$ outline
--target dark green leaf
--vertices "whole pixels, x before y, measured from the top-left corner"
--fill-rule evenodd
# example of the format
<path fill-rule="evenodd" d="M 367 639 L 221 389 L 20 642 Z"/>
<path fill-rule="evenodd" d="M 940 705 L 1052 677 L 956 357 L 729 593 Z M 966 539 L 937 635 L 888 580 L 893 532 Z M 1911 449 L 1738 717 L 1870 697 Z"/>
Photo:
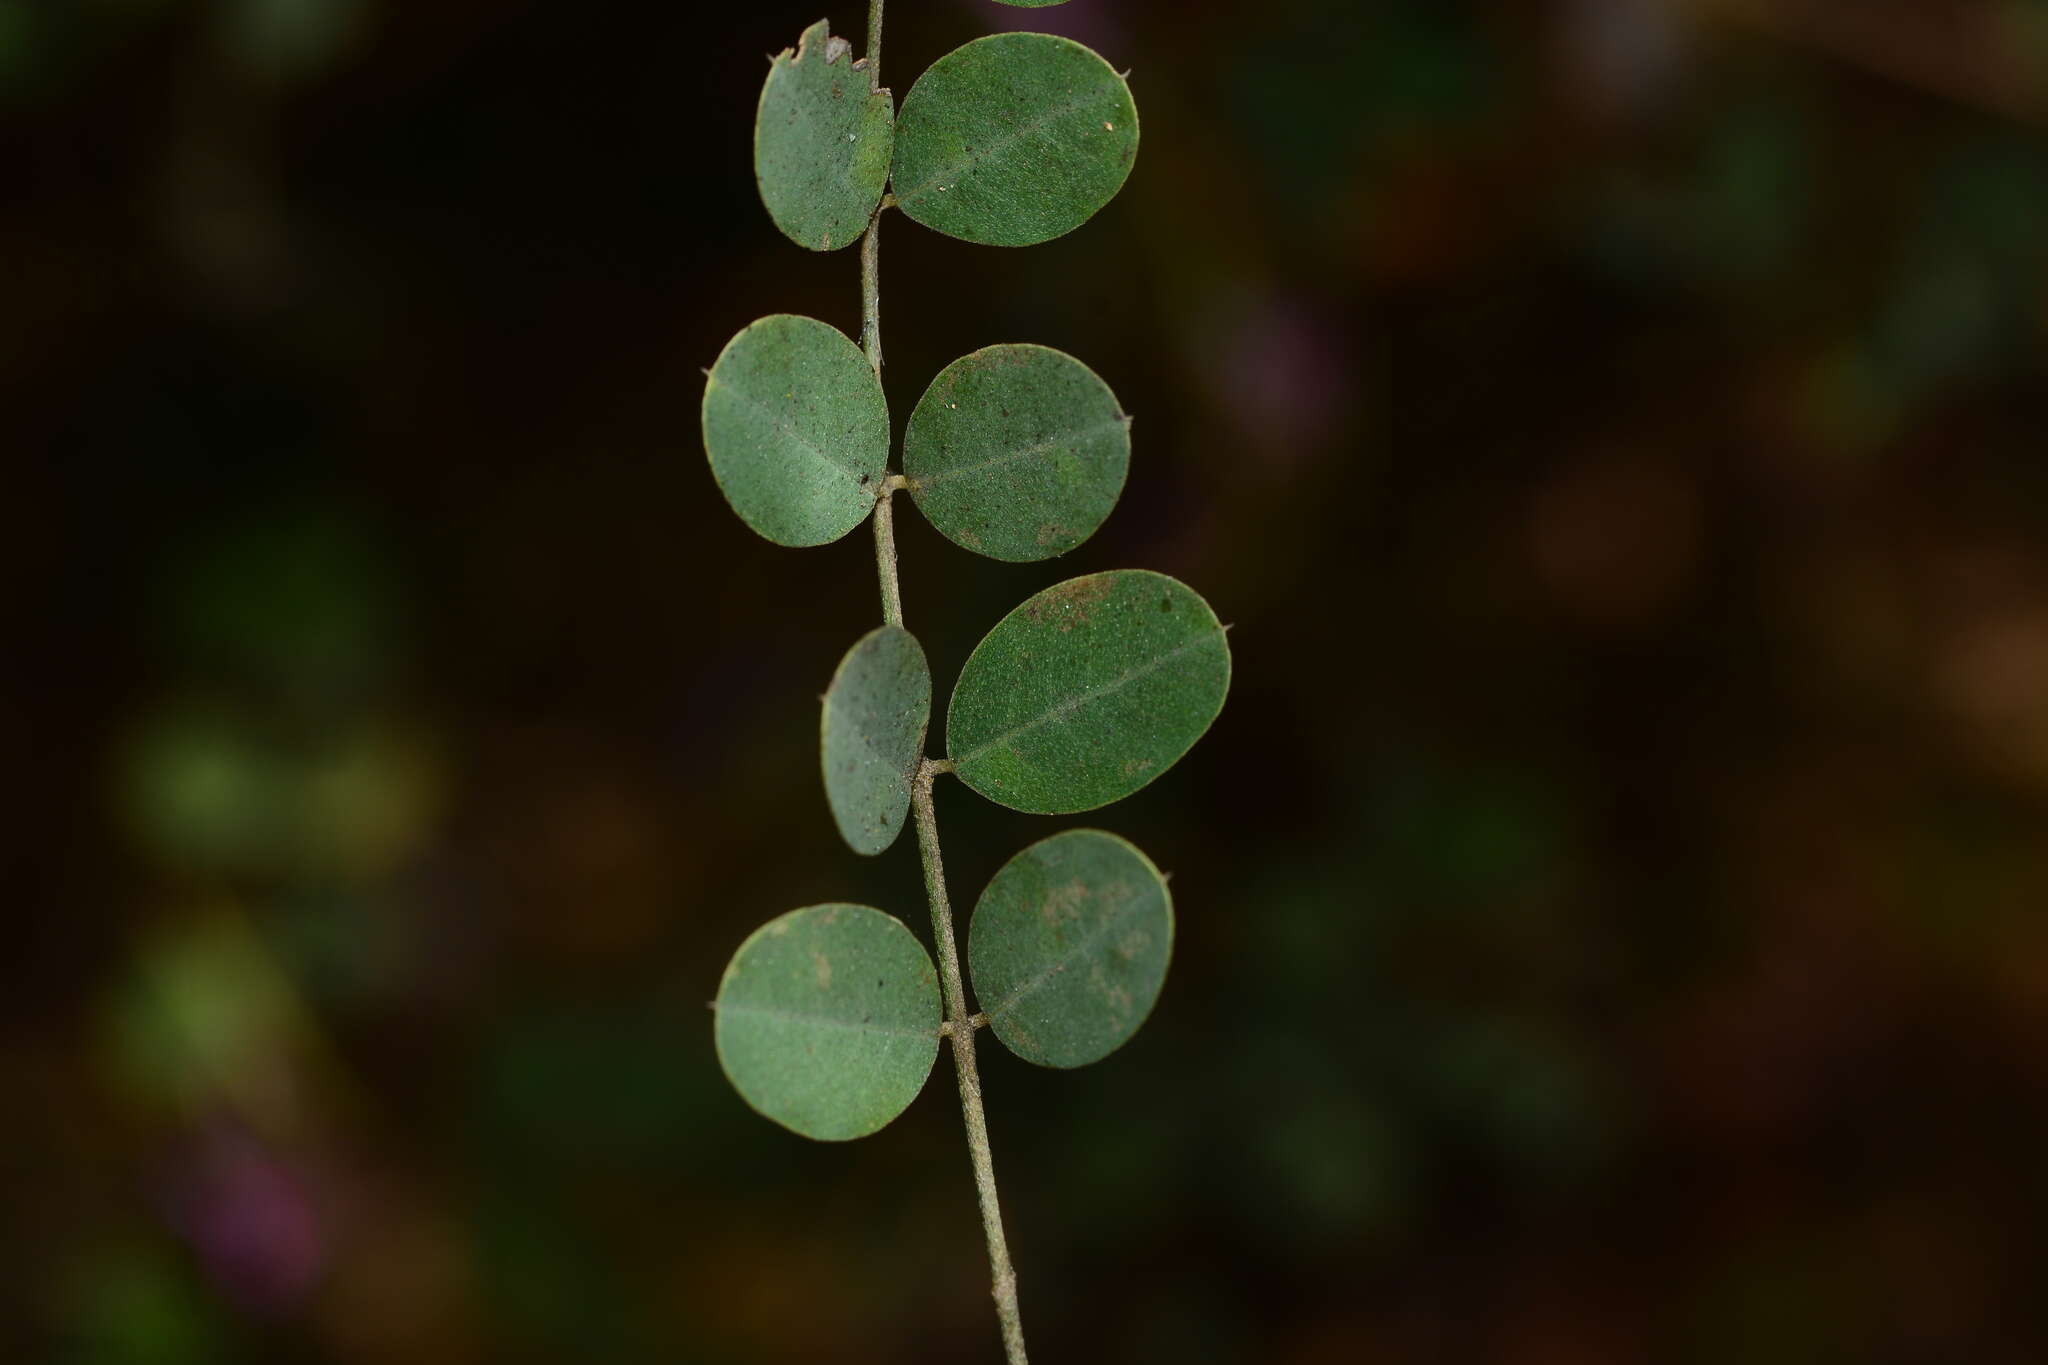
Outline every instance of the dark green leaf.
<path fill-rule="evenodd" d="M 901 627 L 885 625 L 864 636 L 842 659 L 824 699 L 821 726 L 821 751 L 827 799 L 842 836 L 857 854 L 878 855 L 895 841 L 909 807 L 911 779 L 921 759 L 930 714 L 931 682 L 924 652 L 914 637 Z"/>
<path fill-rule="evenodd" d="M 1099 830 L 1072 830 L 1048 838 L 1019 853 L 996 874 L 980 898 L 970 926 L 969 965 L 977 998 L 996 1036 L 1017 1055 L 1041 1065 L 1066 1068 L 1096 1062 L 1128 1040 L 1148 1015 L 1164 982 L 1172 946 L 1173 913 L 1165 881 L 1144 853 L 1117 836 Z"/>
<path fill-rule="evenodd" d="M 1137 115 L 1127 84 L 1097 53 L 1068 39 L 1043 34 L 1001 33 L 971 41 L 940 59 L 920 77 L 905 99 L 897 131 L 891 187 L 897 204 L 913 220 L 951 236 L 986 245 L 1025 246 L 1055 238 L 1082 224 L 1114 196 L 1128 175 L 1139 146 Z"/>
<path fill-rule="evenodd" d="M 1145 570 L 1119 570 L 1072 579 L 1037 594 L 1005 617 L 978 645 L 961 672 L 948 711 L 947 746 L 955 770 L 968 786 L 1002 805 L 1033 813 L 1072 813 L 1111 803 L 1146 785 L 1180 758 L 1215 720 L 1228 688 L 1231 660 L 1223 629 L 1204 600 L 1176 579 Z"/>
<path fill-rule="evenodd" d="M 761 95 L 755 130 L 755 172 L 763 201 L 776 225 L 795 242 L 814 251 L 850 246 L 861 235 L 883 192 L 893 149 L 893 106 L 887 91 L 871 91 L 865 62 L 852 62 L 847 40 L 830 36 L 827 22 L 822 19 L 803 32 L 797 47 L 775 56 Z"/>
<path fill-rule="evenodd" d="M 879 910 L 851 904 L 827 904 L 791 911 L 762 926 L 741 945 L 725 972 L 716 1005 L 715 1036 L 721 1066 L 744 1099 L 760 1113 L 806 1137 L 838 1141 L 868 1135 L 886 1125 L 916 1097 L 931 1068 L 939 1042 L 939 991 L 933 966 L 923 947 L 901 922 Z"/>
<path fill-rule="evenodd" d="M 887 463 L 889 420 L 882 389 L 867 358 L 841 332 L 815 319 L 779 314 L 757 320 L 729 342 L 708 375 L 702 409 L 703 436 L 714 477 L 735 511 L 758 533 L 779 544 L 802 548 L 836 540 L 858 525 L 872 510 Z"/>
<path fill-rule="evenodd" d="M 1112 510 L 1124 483 L 1129 459 L 1129 421 L 1106 384 L 1079 360 L 1045 346 L 1013 344 L 986 347 L 952 363 L 934 379 L 911 414 L 903 440 L 903 465 L 911 494 L 928 519 L 958 545 L 1002 561 L 1031 561 L 1063 554 L 1088 538 Z"/>

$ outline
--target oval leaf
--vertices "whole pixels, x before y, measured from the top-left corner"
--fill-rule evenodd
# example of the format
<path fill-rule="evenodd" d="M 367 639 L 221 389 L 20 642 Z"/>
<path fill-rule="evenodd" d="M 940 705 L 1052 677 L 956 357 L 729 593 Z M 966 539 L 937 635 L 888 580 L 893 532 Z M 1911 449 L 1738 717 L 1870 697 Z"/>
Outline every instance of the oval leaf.
<path fill-rule="evenodd" d="M 893 153 L 893 104 L 888 92 L 871 90 L 865 61 L 852 62 L 847 40 L 830 36 L 828 22 L 820 20 L 802 33 L 797 47 L 775 56 L 758 105 L 754 147 L 756 176 L 763 202 L 776 225 L 797 244 L 821 252 L 851 245 L 861 235 L 881 198 Z"/>
<path fill-rule="evenodd" d="M 996 874 L 979 900 L 970 927 L 969 960 L 975 993 L 995 1035 L 1018 1056 L 1041 1065 L 1070 1069 L 1099 1060 L 1128 1040 L 1149 1014 L 1164 982 L 1172 946 L 1174 916 L 1165 880 L 1145 854 L 1123 839 L 1099 830 L 1074 830 L 1055 835 L 1019 853 Z"/>
<path fill-rule="evenodd" d="M 1114 507 L 1125 480 L 1130 455 L 1129 422 L 1107 385 L 1084 364 L 1062 352 L 1044 346 L 1015 344 L 986 347 L 952 363 L 934 379 L 911 414 L 904 436 L 903 467 L 912 496 L 928 519 L 955 544 L 993 558 L 1016 562 L 1044 559 L 1069 551 L 1093 534 Z"/>
<path fill-rule="evenodd" d="M 1108 804 L 1144 786 L 1177 761 L 1213 722 L 1228 690 L 1230 659 L 1223 629 L 1203 599 L 1177 580 L 1146 570 L 1121 570 L 1074 578 L 1037 594 L 1005 617 L 978 645 L 962 670 L 948 709 L 947 743 L 955 771 L 973 790 L 1012 809 L 1045 814 L 1073 813 Z"/>
<path fill-rule="evenodd" d="M 1097 53 L 1071 40 L 1044 34 L 1000 33 L 974 40 L 944 56 L 919 78 L 904 101 L 896 133 L 892 186 L 896 204 L 913 220 L 948 235 L 985 245 L 1025 246 L 1055 238 L 1082 224 L 1113 197 L 1129 175 L 1138 147 L 1138 118 L 1127 84 Z"/>
<path fill-rule="evenodd" d="M 909 808 L 911 779 L 922 757 L 931 704 L 931 679 L 923 650 L 914 637 L 901 627 L 885 625 L 864 636 L 843 658 L 824 697 L 821 725 L 821 751 L 827 799 L 841 834 L 857 854 L 878 855 L 895 841 Z"/>
<path fill-rule="evenodd" d="M 940 1011 L 936 973 L 923 947 L 900 921 L 876 909 L 852 904 L 827 904 L 791 911 L 765 924 L 744 942 L 725 971 L 715 1009 L 715 1043 L 722 1067 L 739 1093 L 756 1111 L 802 1135 L 821 1140 L 847 1140 L 875 1132 L 896 1117 L 920 1091 L 936 1057 Z"/>
<path fill-rule="evenodd" d="M 886 467 L 890 430 L 886 402 L 871 364 L 840 331 L 816 319 L 778 314 L 755 321 L 729 342 L 708 374 L 702 408 L 703 437 L 714 476 L 731 506 L 752 529 L 777 544 L 803 548 L 835 541 L 859 524 L 873 508 Z"/>

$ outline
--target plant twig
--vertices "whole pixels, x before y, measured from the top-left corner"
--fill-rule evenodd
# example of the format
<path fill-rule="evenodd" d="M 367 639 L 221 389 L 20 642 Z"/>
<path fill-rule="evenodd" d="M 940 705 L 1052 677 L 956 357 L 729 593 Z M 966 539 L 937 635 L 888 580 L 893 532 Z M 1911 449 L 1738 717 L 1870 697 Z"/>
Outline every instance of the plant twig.
<path fill-rule="evenodd" d="M 952 764 L 923 759 L 913 777 L 911 796 L 921 859 L 931 913 L 947 1022 L 945 1032 L 952 1049 L 971 1163 L 989 1254 L 992 1288 L 1008 1365 L 1028 1365 L 1013 1269 L 1007 1249 L 974 1049 L 978 1018 L 969 1014 L 943 870 L 932 792 L 934 778 Z M 893 493 L 904 484 L 900 476 L 891 475 L 879 489 L 873 516 L 878 575 L 885 623 L 902 625 L 902 607 L 893 529 Z M 887 199 L 873 213 L 861 243 L 862 347 L 879 378 L 882 362 L 879 316 L 879 224 Z M 866 60 L 872 90 L 881 90 L 880 61 L 884 0 L 869 0 Z"/>
<path fill-rule="evenodd" d="M 878 205 L 871 217 L 861 242 L 860 254 L 862 281 L 862 347 L 879 378 L 882 362 L 879 322 L 879 227 L 883 209 Z"/>
<path fill-rule="evenodd" d="M 885 0 L 869 0 L 869 7 L 866 48 L 864 55 L 870 77 L 871 91 L 881 90 L 880 69 L 884 7 Z"/>
<path fill-rule="evenodd" d="M 975 1030 L 968 1012 L 940 852 L 932 791 L 937 766 L 928 760 L 921 764 L 912 782 L 912 806 L 938 950 L 938 963 L 948 1020 L 954 1023 L 947 1033 L 952 1048 L 972 1166 L 989 1253 L 994 1297 L 1009 1365 L 1027 1365 L 1014 1272 L 1007 1250 L 975 1056 Z"/>
<path fill-rule="evenodd" d="M 878 203 L 871 217 L 861 243 L 860 252 L 862 287 L 862 346 L 879 379 L 882 363 L 879 322 L 879 225 L 884 203 Z M 865 60 L 872 93 L 881 91 L 881 52 L 884 0 L 870 0 Z"/>
<path fill-rule="evenodd" d="M 900 627 L 904 624 L 893 528 L 893 496 L 895 484 L 893 479 L 884 484 L 879 493 L 872 516 L 876 547 L 877 569 L 884 623 Z"/>

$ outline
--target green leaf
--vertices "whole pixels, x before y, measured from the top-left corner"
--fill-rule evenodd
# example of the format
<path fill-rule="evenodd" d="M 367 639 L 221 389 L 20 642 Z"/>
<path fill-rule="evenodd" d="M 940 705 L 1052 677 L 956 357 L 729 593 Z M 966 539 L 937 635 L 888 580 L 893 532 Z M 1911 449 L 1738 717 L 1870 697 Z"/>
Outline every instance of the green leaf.
<path fill-rule="evenodd" d="M 892 185 L 896 203 L 911 219 L 947 235 L 987 245 L 1026 246 L 1058 237 L 1085 222 L 1115 195 L 1128 175 L 1139 146 L 1137 115 L 1127 84 L 1097 53 L 1071 40 L 1044 34 L 1000 33 L 974 40 L 944 56 L 919 78 L 904 101 L 897 129 Z"/>
<path fill-rule="evenodd" d="M 1097 1061 L 1127 1041 L 1147 1017 L 1164 983 L 1175 925 L 1165 880 L 1144 853 L 1118 836 L 1087 828 L 1059 833 L 1016 854 L 992 879 L 976 907 L 970 928 L 969 959 L 975 994 L 996 1036 L 1021 1058 L 1045 1066 L 1071 1068 Z"/>
<path fill-rule="evenodd" d="M 843 658 L 824 697 L 821 725 L 821 751 L 827 799 L 841 834 L 854 852 L 871 856 L 887 849 L 898 836 L 909 806 L 911 778 L 922 758 L 931 705 L 931 679 L 923 650 L 915 638 L 900 626 L 884 625 L 864 636 Z"/>
<path fill-rule="evenodd" d="M 802 34 L 796 47 L 773 58 L 758 107 L 755 134 L 755 172 L 762 199 L 776 225 L 797 244 L 820 252 L 848 246 L 859 238 L 881 198 L 891 162 L 894 125 L 893 104 L 887 91 L 871 91 L 866 62 L 852 62 L 848 40 L 830 36 L 828 22 L 821 19 Z"/>
<path fill-rule="evenodd" d="M 1013 344 L 986 347 L 952 363 L 934 379 L 911 414 L 904 436 L 903 463 L 909 490 L 926 517 L 954 543 L 992 558 L 1015 562 L 1039 560 L 1065 553 L 1090 537 L 1112 510 L 1124 484 L 1129 460 L 1129 422 L 1107 385 L 1084 364 L 1062 352 L 1044 346 Z"/>
<path fill-rule="evenodd" d="M 850 340 L 830 325 L 808 318 L 778 313 L 754 322 L 729 342 L 708 375 L 702 409 L 704 441 L 714 477 L 734 510 L 755 531 L 780 545 L 806 547 L 835 541 L 859 524 L 873 508 L 887 464 L 889 421 L 883 392 L 870 363 Z"/>
<path fill-rule="evenodd" d="M 997 3 L 1018 7 L 1046 7 L 1067 2 L 1064 0 L 996 0 Z"/>
<path fill-rule="evenodd" d="M 1146 570 L 1120 570 L 1070 579 L 1030 598 L 1004 618 L 978 645 L 963 668 L 949 705 L 946 742 L 955 771 L 968 786 L 999 804 L 1031 813 L 1056 814 L 1088 810 L 1120 799 L 1150 782 L 1180 758 L 1214 721 L 1228 689 L 1231 662 L 1223 628 L 1202 598 L 1173 578 Z"/>
<path fill-rule="evenodd" d="M 744 942 L 725 971 L 715 1008 L 715 1041 L 722 1068 L 746 1102 L 765 1116 L 806 1137 L 841 1141 L 874 1133 L 897 1116 L 921 1091 L 939 1044 L 940 994 L 932 962 L 920 943 L 898 919 L 870 907 L 827 903 L 789 912 L 765 924 Z"/>

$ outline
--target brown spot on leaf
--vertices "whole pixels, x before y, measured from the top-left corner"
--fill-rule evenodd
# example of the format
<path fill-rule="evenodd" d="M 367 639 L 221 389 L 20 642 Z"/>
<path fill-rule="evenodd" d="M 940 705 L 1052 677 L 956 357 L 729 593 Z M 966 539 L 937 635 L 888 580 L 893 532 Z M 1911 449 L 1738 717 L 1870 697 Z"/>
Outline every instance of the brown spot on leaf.
<path fill-rule="evenodd" d="M 1047 591 L 1032 602 L 1027 611 L 1028 618 L 1037 623 L 1056 622 L 1063 631 L 1089 622 L 1094 607 L 1107 597 L 1112 585 L 1109 575 L 1092 575 L 1072 580 Z"/>
<path fill-rule="evenodd" d="M 832 968 L 830 962 L 822 952 L 813 950 L 812 955 L 817 983 L 820 990 L 829 989 L 832 977 Z"/>
<path fill-rule="evenodd" d="M 1049 889 L 1040 907 L 1040 913 L 1048 924 L 1056 925 L 1076 918 L 1081 907 L 1088 900 L 1088 888 L 1081 879 L 1076 878 L 1060 886 Z"/>

